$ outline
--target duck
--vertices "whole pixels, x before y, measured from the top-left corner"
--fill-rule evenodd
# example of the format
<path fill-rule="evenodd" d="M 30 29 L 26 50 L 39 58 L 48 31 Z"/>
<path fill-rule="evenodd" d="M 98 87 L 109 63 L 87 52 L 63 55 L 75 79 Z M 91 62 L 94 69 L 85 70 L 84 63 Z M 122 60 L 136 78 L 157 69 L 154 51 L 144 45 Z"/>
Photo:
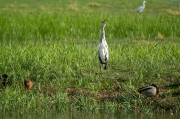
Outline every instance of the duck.
<path fill-rule="evenodd" d="M 26 78 L 24 82 L 24 84 L 26 89 L 30 89 L 31 91 L 31 89 L 34 85 L 34 83 L 28 78 Z"/>
<path fill-rule="evenodd" d="M 147 86 L 142 88 L 139 88 L 138 91 L 140 94 L 143 94 L 150 97 L 150 96 L 154 96 L 159 93 L 159 88 L 155 85 L 157 84 L 152 84 L 151 86 Z"/>
<path fill-rule="evenodd" d="M 0 78 L 0 83 L 3 83 L 1 84 L 4 88 L 5 87 L 10 83 L 9 79 L 8 78 L 7 80 L 8 76 L 7 74 L 3 74 Z"/>

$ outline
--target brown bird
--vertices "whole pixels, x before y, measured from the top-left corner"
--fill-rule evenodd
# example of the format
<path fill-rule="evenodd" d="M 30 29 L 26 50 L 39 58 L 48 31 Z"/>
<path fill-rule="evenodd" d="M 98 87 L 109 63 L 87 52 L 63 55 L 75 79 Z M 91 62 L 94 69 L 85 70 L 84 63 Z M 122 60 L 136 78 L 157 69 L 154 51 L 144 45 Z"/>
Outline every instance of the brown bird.
<path fill-rule="evenodd" d="M 2 82 L 1 86 L 2 85 L 4 87 L 5 87 L 10 83 L 9 79 L 6 78 L 9 77 L 5 74 L 3 74 L 1 78 L 0 76 L 0 82 Z"/>
<path fill-rule="evenodd" d="M 29 78 L 26 78 L 24 82 L 24 84 L 26 88 L 26 89 L 30 89 L 30 91 L 34 84 Z"/>

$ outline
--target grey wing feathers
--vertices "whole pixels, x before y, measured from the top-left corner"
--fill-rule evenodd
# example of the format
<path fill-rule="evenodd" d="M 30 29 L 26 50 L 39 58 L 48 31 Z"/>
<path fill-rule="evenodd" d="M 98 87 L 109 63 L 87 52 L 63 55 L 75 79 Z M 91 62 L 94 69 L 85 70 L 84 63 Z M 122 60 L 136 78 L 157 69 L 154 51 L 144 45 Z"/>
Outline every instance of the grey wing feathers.
<path fill-rule="evenodd" d="M 102 64 L 104 64 L 108 61 L 109 57 L 109 53 L 107 48 L 100 48 L 98 51 L 98 56 L 101 63 Z"/>
<path fill-rule="evenodd" d="M 108 58 L 109 60 L 109 55 L 108 46 L 107 45 L 103 46 L 102 44 L 99 44 L 98 50 L 98 54 L 99 60 L 102 65 L 102 66 L 105 70 L 107 68 Z"/>
<path fill-rule="evenodd" d="M 146 87 L 140 88 L 138 91 L 139 93 L 151 96 L 154 95 L 156 95 L 156 88 L 152 86 L 148 86 Z"/>
<path fill-rule="evenodd" d="M 138 93 L 139 91 L 140 93 L 144 91 L 146 91 L 152 88 L 148 86 L 149 87 L 145 87 L 138 89 Z"/>
<path fill-rule="evenodd" d="M 142 6 L 138 8 L 137 7 L 136 11 L 141 12 L 143 12 L 141 11 L 145 8 Z"/>

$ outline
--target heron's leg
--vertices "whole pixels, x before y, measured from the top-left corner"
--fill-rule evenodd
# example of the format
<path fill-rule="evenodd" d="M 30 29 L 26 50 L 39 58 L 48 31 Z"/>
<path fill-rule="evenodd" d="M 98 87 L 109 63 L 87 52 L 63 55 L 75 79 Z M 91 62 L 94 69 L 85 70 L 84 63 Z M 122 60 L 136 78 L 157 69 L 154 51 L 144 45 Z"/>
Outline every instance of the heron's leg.
<path fill-rule="evenodd" d="M 107 75 L 108 73 L 107 62 L 106 61 L 106 65 Z"/>
<path fill-rule="evenodd" d="M 100 71 L 101 73 L 102 64 L 100 62 Z"/>

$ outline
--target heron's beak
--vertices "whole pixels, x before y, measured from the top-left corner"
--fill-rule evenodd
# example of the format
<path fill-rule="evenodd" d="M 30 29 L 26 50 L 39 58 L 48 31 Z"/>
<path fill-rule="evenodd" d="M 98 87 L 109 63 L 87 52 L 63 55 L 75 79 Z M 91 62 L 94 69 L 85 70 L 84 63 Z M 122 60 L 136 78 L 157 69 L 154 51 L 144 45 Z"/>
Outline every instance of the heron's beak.
<path fill-rule="evenodd" d="M 104 19 L 103 23 L 106 24 Z"/>

